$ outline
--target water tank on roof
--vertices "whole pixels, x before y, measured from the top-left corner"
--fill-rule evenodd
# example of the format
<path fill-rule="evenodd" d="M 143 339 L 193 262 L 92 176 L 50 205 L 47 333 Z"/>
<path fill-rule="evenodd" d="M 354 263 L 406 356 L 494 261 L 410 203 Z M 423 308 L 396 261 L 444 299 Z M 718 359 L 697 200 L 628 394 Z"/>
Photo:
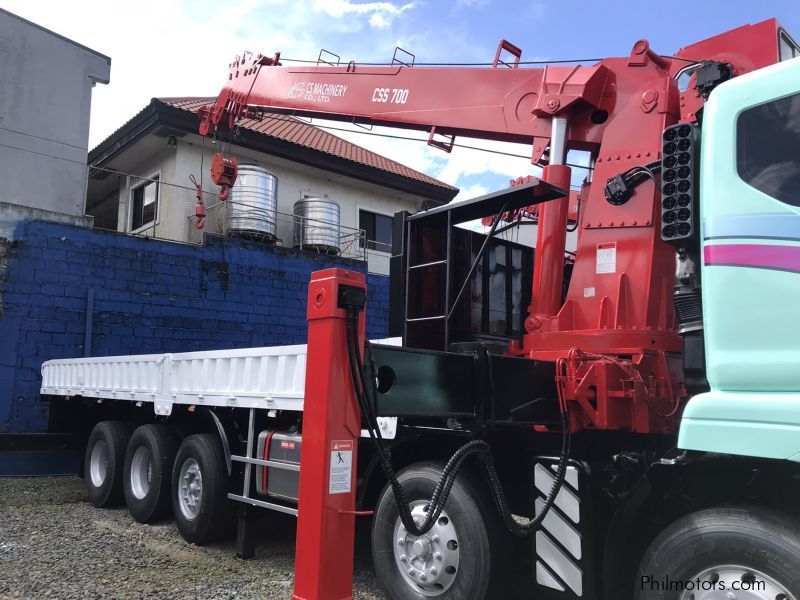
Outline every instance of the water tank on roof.
<path fill-rule="evenodd" d="M 233 236 L 272 242 L 276 240 L 277 206 L 277 178 L 266 169 L 257 165 L 249 164 L 243 164 L 238 167 L 238 175 L 229 197 L 226 201 L 226 213 L 228 233 Z"/>
<path fill-rule="evenodd" d="M 324 195 L 322 196 L 306 196 L 294 204 L 294 247 L 332 254 L 338 254 L 340 250 L 340 208 L 338 204 Z"/>

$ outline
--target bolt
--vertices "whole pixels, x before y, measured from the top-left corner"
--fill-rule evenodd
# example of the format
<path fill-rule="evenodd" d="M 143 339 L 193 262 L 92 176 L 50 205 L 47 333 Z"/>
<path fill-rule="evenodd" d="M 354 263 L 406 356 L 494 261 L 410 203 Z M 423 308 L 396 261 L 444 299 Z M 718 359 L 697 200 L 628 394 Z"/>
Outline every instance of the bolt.
<path fill-rule="evenodd" d="M 643 40 L 637 41 L 633 49 L 634 53 L 639 54 L 640 54 L 644 53 L 647 49 L 647 42 Z"/>
<path fill-rule="evenodd" d="M 399 559 L 401 563 L 402 561 L 404 564 L 408 560 L 406 556 L 407 555 L 401 555 Z"/>
<path fill-rule="evenodd" d="M 437 575 L 438 573 L 438 569 L 437 571 L 436 567 L 432 567 L 430 570 L 430 574 L 433 576 Z"/>
<path fill-rule="evenodd" d="M 423 582 L 427 580 L 427 576 L 424 572 L 422 573 L 421 573 L 419 577 L 420 581 L 424 581 Z"/>
<path fill-rule="evenodd" d="M 552 99 L 547 102 L 547 106 L 550 110 L 554 111 L 558 109 L 560 105 L 560 101 L 557 99 Z"/>
<path fill-rule="evenodd" d="M 416 573 L 415 569 L 414 568 L 410 568 L 407 572 L 409 576 L 414 577 Z"/>
<path fill-rule="evenodd" d="M 433 554 L 434 559 L 437 560 L 442 560 L 442 554 L 439 552 L 437 552 Z"/>
<path fill-rule="evenodd" d="M 433 537 L 431 538 L 434 543 L 438 543 L 440 538 L 439 537 L 439 536 L 435 534 L 435 535 L 431 536 Z"/>
<path fill-rule="evenodd" d="M 400 538 L 396 541 L 398 542 L 398 546 L 403 547 L 405 543 L 405 539 L 404 538 Z"/>

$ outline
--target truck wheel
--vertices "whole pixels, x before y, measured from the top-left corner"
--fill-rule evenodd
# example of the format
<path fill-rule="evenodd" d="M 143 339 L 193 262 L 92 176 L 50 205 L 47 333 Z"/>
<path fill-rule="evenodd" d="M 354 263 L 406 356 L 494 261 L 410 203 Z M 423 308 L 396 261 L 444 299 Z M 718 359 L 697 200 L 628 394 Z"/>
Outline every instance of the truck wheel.
<path fill-rule="evenodd" d="M 122 503 L 123 497 L 123 469 L 125 452 L 130 436 L 130 429 L 127 424 L 119 421 L 101 421 L 96 424 L 90 434 L 87 444 L 84 462 L 85 483 L 89 498 L 94 506 L 100 508 L 116 506 Z"/>
<path fill-rule="evenodd" d="M 374 565 L 381 585 L 392 600 L 406 600 L 436 597 L 445 600 L 476 600 L 505 597 L 504 588 L 508 581 L 507 573 L 510 566 L 510 558 L 507 551 L 510 545 L 505 537 L 505 530 L 483 487 L 473 478 L 462 472 L 457 478 L 438 521 L 428 533 L 419 538 L 408 533 L 401 521 L 391 487 L 387 485 L 380 497 L 373 521 L 372 540 Z M 427 504 L 441 476 L 442 466 L 437 463 L 419 463 L 402 470 L 397 477 L 404 489 L 414 516 L 424 518 Z"/>
<path fill-rule="evenodd" d="M 178 445 L 177 437 L 169 426 L 161 424 L 149 424 L 141 426 L 134 431 L 128 444 L 125 459 L 123 486 L 126 505 L 132 517 L 140 523 L 149 523 L 167 518 L 171 509 L 170 493 L 171 473 Z"/>
<path fill-rule="evenodd" d="M 229 509 L 227 498 L 227 472 L 222 446 L 216 434 L 195 434 L 184 439 L 179 448 L 172 471 L 172 506 L 177 526 L 182 536 L 186 541 L 200 545 L 221 539 L 228 532 L 232 513 Z"/>
<path fill-rule="evenodd" d="M 800 522 L 772 511 L 746 508 L 718 508 L 693 513 L 673 523 L 655 539 L 645 554 L 637 574 L 634 596 L 637 600 L 710 600 L 718 598 L 736 598 L 740 600 L 800 600 Z"/>

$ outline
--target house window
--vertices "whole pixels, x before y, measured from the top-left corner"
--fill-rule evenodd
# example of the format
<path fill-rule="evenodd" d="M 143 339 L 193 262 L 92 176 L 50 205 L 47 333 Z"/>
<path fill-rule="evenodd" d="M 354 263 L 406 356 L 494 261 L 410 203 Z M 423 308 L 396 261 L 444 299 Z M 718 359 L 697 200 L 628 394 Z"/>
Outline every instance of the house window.
<path fill-rule="evenodd" d="M 359 210 L 359 229 L 365 230 L 367 248 L 384 252 L 391 252 L 392 238 L 392 230 L 393 218 L 385 215 L 375 213 L 365 210 Z"/>
<path fill-rule="evenodd" d="M 131 230 L 135 231 L 155 222 L 157 214 L 158 198 L 158 175 L 152 179 L 132 189 L 131 193 L 132 197 L 132 209 Z"/>

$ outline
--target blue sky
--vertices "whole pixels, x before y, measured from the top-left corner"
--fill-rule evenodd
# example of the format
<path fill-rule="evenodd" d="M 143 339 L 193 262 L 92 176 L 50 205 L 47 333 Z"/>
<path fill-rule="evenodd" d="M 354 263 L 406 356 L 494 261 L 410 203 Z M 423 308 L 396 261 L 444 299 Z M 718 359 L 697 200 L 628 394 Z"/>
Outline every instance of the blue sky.
<path fill-rule="evenodd" d="M 800 39 L 800 0 L 789 0 L 633 2 L 619 0 L 543 2 L 456 0 L 449 2 L 426 0 L 364 2 L 359 0 L 116 0 L 113 5 L 104 0 L 37 0 L 0 0 L 1 6 L 112 57 L 111 84 L 94 89 L 90 148 L 144 107 L 152 96 L 216 95 L 227 72 L 226 64 L 245 49 L 269 54 L 279 50 L 287 57 L 315 58 L 321 47 L 338 53 L 343 60 L 386 61 L 396 45 L 414 53 L 420 62 L 492 60 L 498 41 L 504 37 L 522 48 L 524 60 L 626 56 L 636 39 L 647 38 L 655 50 L 668 54 L 687 44 L 740 25 L 776 16 L 795 37 Z M 394 141 L 351 133 L 342 136 L 462 188 L 466 197 L 507 186 L 509 178 L 532 173 L 529 161 L 456 148 L 450 156 L 416 142 Z M 483 142 L 479 145 L 528 155 L 527 147 Z"/>

